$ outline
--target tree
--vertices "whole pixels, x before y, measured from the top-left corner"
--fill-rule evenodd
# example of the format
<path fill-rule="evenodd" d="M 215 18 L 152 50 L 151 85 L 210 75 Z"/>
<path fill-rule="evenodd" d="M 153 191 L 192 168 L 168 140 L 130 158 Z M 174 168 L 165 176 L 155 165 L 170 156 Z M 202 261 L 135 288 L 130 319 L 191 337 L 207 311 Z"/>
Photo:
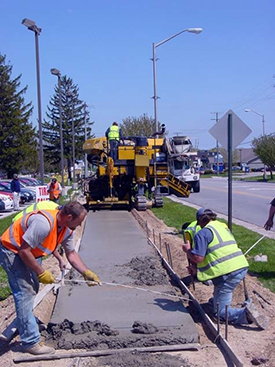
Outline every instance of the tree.
<path fill-rule="evenodd" d="M 83 146 L 85 139 L 85 103 L 79 99 L 79 88 L 74 84 L 72 79 L 65 76 L 61 77 L 61 105 L 62 121 L 63 143 L 64 165 L 67 166 L 68 172 L 68 176 L 71 180 L 71 167 L 73 166 L 72 129 L 73 126 L 72 121 L 74 122 L 75 158 L 76 160 L 83 159 Z M 45 158 L 49 164 L 48 169 L 52 171 L 60 171 L 61 154 L 60 147 L 60 124 L 59 101 L 59 89 L 57 84 L 54 90 L 55 94 L 50 100 L 46 113 L 47 119 L 43 123 L 44 152 Z M 95 122 L 90 122 L 89 113 L 87 110 L 86 115 L 87 138 L 93 137 L 91 126 Z"/>
<path fill-rule="evenodd" d="M 272 171 L 275 167 L 275 134 L 272 134 L 268 135 L 263 135 L 258 138 L 254 138 L 252 142 L 252 147 L 254 152 L 260 159 L 263 163 L 264 164 L 269 167 L 271 175 L 271 179 L 273 179 L 273 175 Z"/>
<path fill-rule="evenodd" d="M 2 170 L 6 171 L 8 178 L 12 177 L 14 173 L 33 170 L 33 172 L 38 171 L 38 164 L 37 135 L 36 131 L 28 121 L 32 113 L 33 108 L 31 103 L 25 104 L 24 95 L 27 90 L 27 86 L 20 90 L 20 82 L 21 74 L 14 79 L 11 78 L 12 70 L 12 66 L 6 63 L 6 56 L 0 54 L 0 123 L 1 127 L 0 134 L 0 166 Z"/>
<path fill-rule="evenodd" d="M 152 136 L 155 132 L 155 123 L 153 117 L 148 117 L 145 113 L 139 117 L 128 117 L 122 120 L 122 124 L 120 124 L 120 127 L 122 131 L 124 137 L 131 136 L 144 136 L 148 137 Z M 159 122 L 158 125 L 158 131 L 161 131 L 161 126 Z"/>

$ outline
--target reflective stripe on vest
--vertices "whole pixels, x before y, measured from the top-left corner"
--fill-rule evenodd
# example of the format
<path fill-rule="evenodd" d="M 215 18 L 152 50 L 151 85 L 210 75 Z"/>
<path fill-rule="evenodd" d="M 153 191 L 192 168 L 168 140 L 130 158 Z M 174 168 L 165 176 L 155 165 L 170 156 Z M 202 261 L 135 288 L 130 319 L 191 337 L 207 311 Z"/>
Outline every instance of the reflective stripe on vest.
<path fill-rule="evenodd" d="M 118 140 L 119 142 L 119 127 L 114 125 L 112 125 L 109 130 L 108 137 L 109 140 Z"/>
<path fill-rule="evenodd" d="M 30 205 L 22 211 L 17 214 L 13 219 L 12 221 L 14 222 L 18 219 L 22 217 L 24 214 L 29 213 L 36 210 L 45 210 L 49 209 L 52 210 L 56 210 L 59 206 L 60 205 L 52 201 L 46 200 L 44 201 L 40 201 L 31 205 Z"/>
<path fill-rule="evenodd" d="M 66 239 L 74 232 L 67 227 L 62 228 L 58 234 L 57 227 L 57 218 L 58 210 L 41 210 L 28 213 L 24 214 L 11 225 L 4 233 L 1 238 L 2 245 L 7 248 L 16 253 L 17 253 L 23 242 L 23 236 L 28 227 L 27 222 L 30 216 L 36 214 L 41 214 L 45 216 L 49 222 L 50 226 L 50 231 L 48 235 L 44 240 L 42 244 L 37 244 L 39 245 L 35 248 L 31 250 L 34 257 L 38 257 L 45 256 L 50 254 L 54 251 L 58 244 L 62 243 Z"/>
<path fill-rule="evenodd" d="M 248 267 L 248 263 L 245 257 L 242 252 L 239 248 L 233 236 L 227 227 L 224 226 L 224 224 L 217 221 L 210 221 L 206 228 L 210 229 L 213 235 L 213 240 L 208 246 L 204 260 L 200 263 L 197 264 L 197 274 L 198 280 L 203 281 L 209 280 L 232 272 L 236 270 Z"/>

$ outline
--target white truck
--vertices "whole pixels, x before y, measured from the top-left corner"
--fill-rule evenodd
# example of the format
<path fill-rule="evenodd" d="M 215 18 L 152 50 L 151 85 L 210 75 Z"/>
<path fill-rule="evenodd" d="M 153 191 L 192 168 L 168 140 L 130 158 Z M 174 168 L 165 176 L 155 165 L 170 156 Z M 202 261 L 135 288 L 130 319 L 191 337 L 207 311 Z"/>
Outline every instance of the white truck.
<path fill-rule="evenodd" d="M 192 147 L 192 142 L 188 136 L 175 136 L 169 139 L 166 138 L 166 146 L 168 151 L 169 163 L 169 168 L 171 173 L 179 179 L 189 184 L 189 185 L 193 190 L 194 194 L 200 192 L 200 178 L 199 169 L 202 164 L 196 153 L 191 151 Z"/>

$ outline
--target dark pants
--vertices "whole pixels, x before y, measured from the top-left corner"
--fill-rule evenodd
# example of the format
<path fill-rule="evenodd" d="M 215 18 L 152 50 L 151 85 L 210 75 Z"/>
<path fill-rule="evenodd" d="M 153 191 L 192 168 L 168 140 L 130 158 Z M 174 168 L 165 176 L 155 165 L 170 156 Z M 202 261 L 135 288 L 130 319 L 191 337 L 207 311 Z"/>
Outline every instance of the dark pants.
<path fill-rule="evenodd" d="M 110 147 L 110 156 L 114 161 L 117 160 L 118 156 L 118 147 L 119 143 L 118 140 L 114 139 L 110 140 L 109 139 Z"/>

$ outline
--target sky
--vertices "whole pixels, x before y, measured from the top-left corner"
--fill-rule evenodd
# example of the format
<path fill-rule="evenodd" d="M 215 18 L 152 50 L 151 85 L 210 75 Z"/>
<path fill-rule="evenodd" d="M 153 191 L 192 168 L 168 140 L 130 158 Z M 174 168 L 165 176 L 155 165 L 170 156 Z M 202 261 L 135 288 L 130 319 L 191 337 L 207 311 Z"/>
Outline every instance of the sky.
<path fill-rule="evenodd" d="M 126 117 L 138 117 L 145 113 L 154 119 L 153 82 L 153 43 L 157 44 L 183 30 L 190 28 L 203 28 L 201 34 L 193 34 L 186 31 L 156 48 L 156 75 L 158 103 L 158 120 L 166 125 L 170 137 L 174 135 L 189 135 L 194 146 L 200 149 L 209 149 L 216 146 L 216 139 L 208 132 L 215 123 L 216 111 L 220 119 L 230 109 L 253 131 L 238 147 L 250 149 L 252 139 L 262 134 L 264 124 L 266 134 L 275 132 L 275 21 L 275 0 L 269 0 L 77 0 L 49 0 L 45 1 L 29 0 L 1 0 L 0 52 L 13 67 L 12 78 L 22 74 L 20 87 L 29 86 L 25 96 L 26 103 L 31 101 L 35 109 L 30 121 L 36 126 L 38 117 L 35 42 L 34 34 L 21 24 L 24 17 L 33 20 L 42 31 L 39 37 L 39 51 L 42 111 L 43 119 L 58 79 L 50 73 L 50 68 L 57 68 L 79 86 L 79 97 L 89 105 L 90 120 L 94 122 L 93 131 L 96 136 L 102 136 L 114 120 L 121 124 Z M 254 110 L 248 113 L 245 109 Z"/>

